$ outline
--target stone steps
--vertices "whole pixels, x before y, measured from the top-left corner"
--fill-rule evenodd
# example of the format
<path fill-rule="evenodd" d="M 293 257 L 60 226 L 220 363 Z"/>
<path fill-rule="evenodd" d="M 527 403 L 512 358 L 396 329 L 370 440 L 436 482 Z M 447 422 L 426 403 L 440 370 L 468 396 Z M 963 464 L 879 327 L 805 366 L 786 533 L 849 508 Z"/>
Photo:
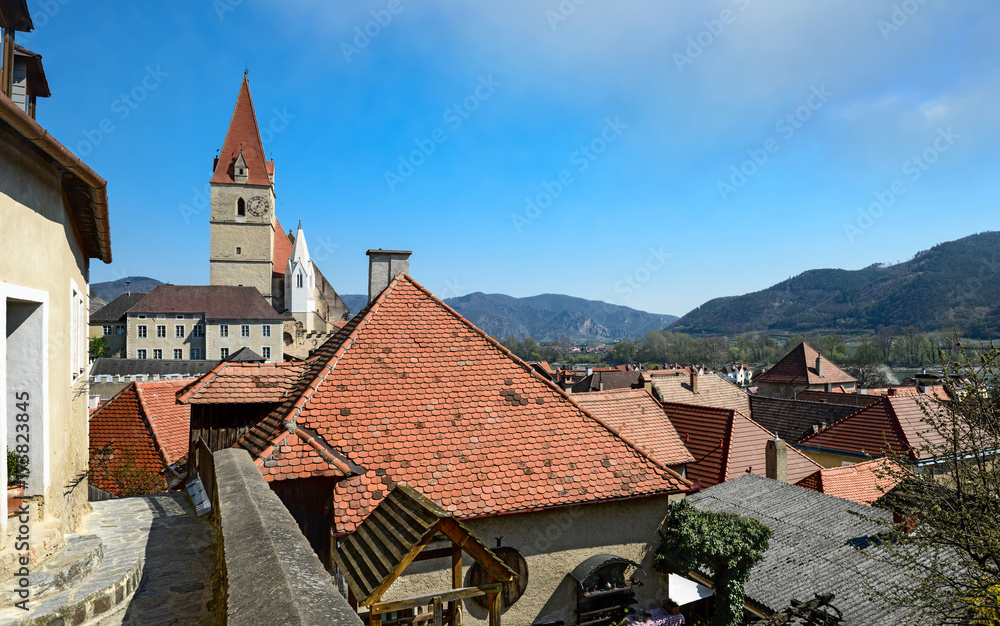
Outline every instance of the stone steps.
<path fill-rule="evenodd" d="M 29 582 L 27 589 L 29 600 L 36 602 L 81 582 L 99 566 L 103 559 L 103 545 L 96 535 L 72 535 L 67 537 L 64 549 L 51 557 L 43 563 L 29 567 L 30 573 L 27 578 Z M 17 591 L 25 589 L 19 586 L 20 579 L 15 577 L 2 583 L 0 587 L 0 606 L 11 606 L 23 597 Z"/>

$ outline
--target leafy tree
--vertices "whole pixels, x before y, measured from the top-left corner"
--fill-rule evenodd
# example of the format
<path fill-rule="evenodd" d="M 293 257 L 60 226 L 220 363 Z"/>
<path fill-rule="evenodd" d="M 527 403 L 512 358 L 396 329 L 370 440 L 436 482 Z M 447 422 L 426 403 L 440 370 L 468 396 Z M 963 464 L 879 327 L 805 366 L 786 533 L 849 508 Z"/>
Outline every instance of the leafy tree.
<path fill-rule="evenodd" d="M 108 485 L 108 492 L 120 497 L 126 497 L 165 492 L 167 486 L 166 482 L 161 475 L 144 467 L 137 462 L 133 452 L 128 449 L 117 451 L 109 448 L 101 451 L 98 459 L 91 471 L 104 479 L 103 484 Z"/>
<path fill-rule="evenodd" d="M 635 361 L 637 352 L 635 346 L 631 341 L 625 340 L 615 344 L 612 352 L 609 356 L 609 361 L 613 363 L 631 363 Z"/>
<path fill-rule="evenodd" d="M 875 343 L 882 352 L 883 360 L 887 362 L 890 358 L 894 344 L 895 346 L 897 332 L 896 328 L 879 325 L 874 339 Z"/>
<path fill-rule="evenodd" d="M 970 354 L 958 341 L 955 353 L 941 353 L 944 370 L 953 382 L 953 400 L 927 400 L 923 403 L 925 428 L 932 443 L 924 442 L 916 447 L 923 457 L 936 458 L 936 465 L 912 472 L 905 468 L 913 465 L 904 451 L 889 454 L 901 467 L 886 464 L 882 472 L 901 484 L 883 499 L 898 522 L 879 520 L 885 527 L 884 551 L 871 557 L 907 568 L 914 573 L 900 587 L 886 591 L 870 590 L 878 599 L 909 608 L 919 623 L 952 624 L 997 623 L 989 617 L 1000 613 L 1000 524 L 1000 465 L 994 461 L 1000 446 L 1000 404 L 996 395 L 1000 385 L 1000 351 L 992 343 L 977 355 Z"/>
<path fill-rule="evenodd" d="M 102 358 L 109 356 L 109 347 L 106 339 L 103 337 L 91 337 L 89 341 L 89 353 L 95 357 Z"/>
<path fill-rule="evenodd" d="M 661 531 L 663 542 L 654 559 L 654 566 L 661 571 L 683 574 L 705 567 L 709 569 L 715 582 L 715 596 L 712 626 L 735 626 L 743 622 L 744 588 L 753 566 L 764 557 L 771 535 L 770 529 L 761 522 L 729 513 L 698 511 L 685 500 L 668 505 L 667 516 Z"/>

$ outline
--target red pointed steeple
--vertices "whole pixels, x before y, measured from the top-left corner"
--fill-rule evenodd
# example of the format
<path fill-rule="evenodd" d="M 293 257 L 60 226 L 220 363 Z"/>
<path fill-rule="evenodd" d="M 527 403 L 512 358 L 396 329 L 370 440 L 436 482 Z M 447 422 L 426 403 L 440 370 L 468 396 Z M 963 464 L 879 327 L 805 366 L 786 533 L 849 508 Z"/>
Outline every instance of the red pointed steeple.
<path fill-rule="evenodd" d="M 265 160 L 264 152 L 246 74 L 241 85 L 238 97 L 227 133 L 210 183 L 235 183 L 234 172 L 234 164 L 242 152 L 249 171 L 247 184 L 273 186 L 268 174 L 273 172 L 273 162 L 269 163 Z"/>

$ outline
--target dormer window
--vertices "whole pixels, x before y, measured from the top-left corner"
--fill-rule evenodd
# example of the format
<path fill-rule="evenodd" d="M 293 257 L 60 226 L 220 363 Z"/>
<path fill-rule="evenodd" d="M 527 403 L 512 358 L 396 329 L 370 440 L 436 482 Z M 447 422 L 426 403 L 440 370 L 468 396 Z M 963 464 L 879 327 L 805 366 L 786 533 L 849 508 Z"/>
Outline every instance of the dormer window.
<path fill-rule="evenodd" d="M 237 203 L 237 215 L 242 217 L 246 215 L 245 201 L 241 197 Z"/>

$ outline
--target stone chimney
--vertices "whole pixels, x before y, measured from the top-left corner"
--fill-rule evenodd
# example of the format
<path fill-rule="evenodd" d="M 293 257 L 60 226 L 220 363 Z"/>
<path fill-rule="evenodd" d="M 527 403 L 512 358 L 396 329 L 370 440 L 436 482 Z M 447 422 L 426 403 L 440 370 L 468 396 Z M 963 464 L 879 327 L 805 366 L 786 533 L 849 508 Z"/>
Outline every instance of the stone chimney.
<path fill-rule="evenodd" d="M 369 279 L 368 302 L 373 300 L 387 287 L 389 283 L 397 274 L 409 272 L 409 258 L 412 253 L 411 251 L 390 250 L 369 250 L 365 253 L 369 256 Z"/>
<path fill-rule="evenodd" d="M 821 354 L 817 354 L 816 363 L 816 372 L 819 377 L 824 377 L 823 368 L 823 363 L 822 359 Z"/>
<path fill-rule="evenodd" d="M 692 368 L 690 375 L 690 385 L 692 393 L 698 394 L 698 379 L 699 375 L 696 368 Z"/>
<path fill-rule="evenodd" d="M 768 441 L 766 445 L 766 477 L 783 482 L 788 482 L 787 461 L 787 445 L 782 439 L 776 438 Z"/>

